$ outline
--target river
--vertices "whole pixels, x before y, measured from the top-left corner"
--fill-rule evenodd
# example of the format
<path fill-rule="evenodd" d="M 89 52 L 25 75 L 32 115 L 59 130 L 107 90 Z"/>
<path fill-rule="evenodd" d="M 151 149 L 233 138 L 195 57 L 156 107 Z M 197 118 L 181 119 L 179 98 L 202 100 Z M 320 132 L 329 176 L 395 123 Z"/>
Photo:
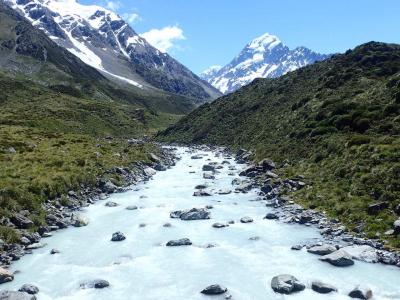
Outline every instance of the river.
<path fill-rule="evenodd" d="M 138 185 L 129 191 L 113 195 L 108 199 L 86 208 L 82 212 L 90 221 L 89 226 L 58 231 L 55 235 L 42 241 L 48 244 L 12 264 L 12 270 L 19 270 L 14 280 L 0 287 L 7 289 L 18 289 L 23 283 L 30 283 L 40 287 L 38 299 L 93 299 L 182 300 L 211 298 L 200 293 L 206 286 L 217 283 L 227 287 L 232 299 L 246 300 L 259 299 L 333 299 L 350 299 L 347 295 L 357 284 L 365 284 L 373 290 L 375 299 L 400 299 L 400 268 L 356 261 L 355 266 L 340 269 L 318 260 L 318 256 L 302 251 L 292 251 L 290 246 L 310 240 L 321 238 L 316 228 L 297 225 L 290 225 L 274 220 L 262 219 L 272 209 L 265 206 L 264 201 L 258 201 L 257 191 L 207 197 L 193 197 L 195 186 L 206 182 L 210 185 L 209 189 L 233 188 L 231 182 L 245 165 L 236 165 L 233 159 L 226 159 L 237 168 L 233 177 L 226 163 L 214 180 L 205 180 L 201 169 L 208 159 L 220 163 L 227 158 L 216 157 L 214 152 L 199 151 L 194 154 L 207 155 L 200 159 L 193 160 L 185 148 L 178 148 L 178 154 L 181 158 L 174 167 L 164 172 L 159 172 L 149 181 Z M 293 275 L 308 286 L 305 291 L 288 296 L 275 294 L 270 287 L 271 277 L 285 273 Z M 169 218 L 170 211 L 204 206 L 212 205 L 210 220 L 188 221 Z M 313 280 L 319 280 L 337 286 L 338 292 L 323 296 L 313 291 L 308 287 Z M 110 281 L 110 287 L 103 289 L 81 289 L 80 284 L 85 281 L 98 278 Z M 178 247 L 165 247 L 166 241 L 188 237 L 194 245 Z M 110 242 L 111 234 L 117 231 L 123 232 L 127 239 L 121 242 Z M 227 222 L 234 219 L 235 224 L 219 229 L 211 227 L 214 222 Z M 253 217 L 254 222 L 245 224 L 238 221 L 245 216 Z M 105 207 L 105 201 L 114 201 L 120 205 L 116 207 Z M 137 205 L 139 210 L 126 210 L 127 205 Z M 51 255 L 49 251 L 54 248 L 60 250 L 60 254 Z M 172 227 L 164 227 L 164 223 L 171 223 Z M 218 296 L 210 299 L 224 299 L 224 296 Z M 207 244 L 216 244 L 211 248 L 206 248 Z"/>

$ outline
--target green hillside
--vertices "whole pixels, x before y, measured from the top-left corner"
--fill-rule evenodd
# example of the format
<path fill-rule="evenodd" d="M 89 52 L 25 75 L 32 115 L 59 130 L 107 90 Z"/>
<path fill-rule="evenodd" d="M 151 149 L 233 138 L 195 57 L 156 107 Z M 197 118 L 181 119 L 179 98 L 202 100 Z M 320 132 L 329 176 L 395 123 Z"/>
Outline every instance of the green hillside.
<path fill-rule="evenodd" d="M 383 236 L 385 231 L 392 228 L 393 222 L 397 217 L 395 211 L 400 203 L 400 45 L 371 42 L 325 61 L 303 68 L 276 79 L 259 79 L 235 93 L 225 96 L 210 104 L 205 104 L 171 127 L 158 135 L 158 140 L 191 143 L 205 143 L 247 148 L 255 151 L 257 159 L 268 157 L 280 163 L 288 162 L 290 167 L 280 169 L 288 176 L 303 174 L 312 185 L 311 189 L 303 190 L 293 196 L 301 203 L 307 206 L 327 211 L 331 216 L 339 218 L 352 229 L 365 231 L 369 237 Z M 367 211 L 369 204 L 384 202 L 388 208 L 381 211 L 376 215 L 370 215 Z M 400 238 L 386 237 L 395 245 L 400 246 Z"/>

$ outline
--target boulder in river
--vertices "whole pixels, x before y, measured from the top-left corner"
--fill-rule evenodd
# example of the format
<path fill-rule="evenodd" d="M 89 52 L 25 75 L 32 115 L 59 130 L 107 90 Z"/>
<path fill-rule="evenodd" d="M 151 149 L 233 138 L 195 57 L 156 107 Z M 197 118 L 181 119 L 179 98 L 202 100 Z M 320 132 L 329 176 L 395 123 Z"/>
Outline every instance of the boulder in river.
<path fill-rule="evenodd" d="M 119 205 L 117 203 L 112 201 L 108 201 L 105 205 L 107 207 L 116 207 Z"/>
<path fill-rule="evenodd" d="M 101 279 L 94 279 L 96 280 L 92 280 L 81 283 L 80 286 L 83 289 L 93 288 L 96 289 L 102 289 L 110 286 L 109 282 L 105 280 Z"/>
<path fill-rule="evenodd" d="M 80 215 L 75 215 L 72 220 L 72 225 L 75 227 L 83 227 L 88 225 L 89 224 L 89 220 L 85 217 Z"/>
<path fill-rule="evenodd" d="M 212 227 L 217 228 L 222 228 L 230 226 L 228 224 L 220 223 L 214 223 L 212 226 Z"/>
<path fill-rule="evenodd" d="M 183 239 L 173 240 L 170 241 L 165 245 L 169 247 L 182 246 L 187 246 L 192 245 L 192 241 L 191 243 L 190 239 L 186 238 L 181 238 Z"/>
<path fill-rule="evenodd" d="M 253 222 L 253 219 L 251 217 L 245 216 L 246 217 L 242 217 L 240 220 L 241 223 L 249 223 Z"/>
<path fill-rule="evenodd" d="M 135 205 L 130 205 L 126 207 L 126 210 L 136 210 L 139 208 Z"/>
<path fill-rule="evenodd" d="M 355 288 L 349 293 L 349 297 L 359 299 L 367 300 L 372 298 L 373 294 L 371 289 L 365 287 L 361 287 L 359 286 Z"/>
<path fill-rule="evenodd" d="M 207 295 L 219 295 L 223 294 L 227 292 L 227 288 L 217 284 L 212 284 L 214 285 L 211 285 L 202 290 L 201 293 Z"/>
<path fill-rule="evenodd" d="M 354 265 L 354 262 L 351 255 L 346 252 L 342 250 L 338 250 L 332 253 L 321 257 L 320 260 L 331 264 L 338 267 L 345 267 L 349 266 Z"/>
<path fill-rule="evenodd" d="M 207 188 L 208 186 L 205 184 L 199 184 L 201 185 L 197 185 L 195 188 L 195 189 L 202 190 Z"/>
<path fill-rule="evenodd" d="M 310 253 L 318 255 L 327 255 L 332 253 L 336 251 L 337 251 L 336 247 L 332 245 L 326 244 L 319 246 L 314 246 L 308 249 L 307 251 Z"/>
<path fill-rule="evenodd" d="M 355 246 L 350 246 L 344 247 L 341 249 L 351 255 L 353 259 L 364 261 L 370 263 L 376 263 L 379 261 L 379 257 L 378 253 L 376 249 L 370 246 L 366 245 L 353 245 Z"/>
<path fill-rule="evenodd" d="M 267 215 L 263 218 L 265 219 L 272 220 L 279 219 L 279 216 L 274 213 L 267 213 Z"/>
<path fill-rule="evenodd" d="M 30 295 L 34 295 L 38 293 L 39 292 L 39 288 L 37 286 L 30 284 L 24 284 L 19 290 L 20 292 L 24 292 L 30 294 Z"/>
<path fill-rule="evenodd" d="M 214 180 L 215 178 L 215 177 L 212 173 L 208 172 L 204 172 L 203 174 L 203 178 L 206 179 Z"/>
<path fill-rule="evenodd" d="M 148 167 L 143 170 L 143 171 L 145 175 L 145 176 L 150 177 L 156 174 L 156 170 L 152 169 L 154 168 Z"/>
<path fill-rule="evenodd" d="M 202 169 L 203 171 L 207 171 L 214 172 L 215 171 L 215 167 L 211 165 L 203 165 Z"/>
<path fill-rule="evenodd" d="M 51 255 L 58 254 L 61 252 L 57 249 L 52 249 L 50 252 Z"/>
<path fill-rule="evenodd" d="M 14 276 L 12 272 L 6 269 L 0 267 L 0 284 L 12 281 L 14 278 Z"/>
<path fill-rule="evenodd" d="M 0 291 L 0 299 L 3 300 L 35 300 L 37 299 L 35 295 L 31 295 L 27 293 L 18 291 L 10 291 L 2 290 L 4 291 Z"/>
<path fill-rule="evenodd" d="M 335 287 L 329 284 L 324 283 L 320 281 L 314 281 L 311 286 L 312 290 L 313 290 L 318 293 L 323 294 L 327 294 L 332 292 L 336 292 L 337 290 Z"/>
<path fill-rule="evenodd" d="M 219 195 L 226 195 L 231 193 L 232 191 L 230 189 L 224 188 L 225 189 L 220 189 L 218 192 Z"/>
<path fill-rule="evenodd" d="M 301 249 L 305 246 L 298 244 L 297 245 L 293 245 L 291 248 L 291 250 L 294 250 L 298 251 L 303 250 Z"/>
<path fill-rule="evenodd" d="M 122 241 L 126 239 L 125 235 L 123 233 L 119 232 L 116 232 L 112 234 L 112 236 L 111 241 L 115 242 L 120 241 Z"/>
<path fill-rule="evenodd" d="M 291 293 L 303 291 L 305 289 L 305 285 L 300 282 L 297 278 L 291 275 L 284 274 L 282 275 L 276 276 L 272 278 L 271 282 L 271 286 L 273 290 L 277 293 L 284 294 L 291 294 Z"/>
<path fill-rule="evenodd" d="M 179 218 L 182 220 L 187 220 L 185 221 L 192 220 L 199 220 L 210 219 L 210 213 L 207 209 L 203 208 L 193 208 L 189 210 L 178 211 L 174 211 L 170 213 L 170 217 L 173 218 Z"/>
<path fill-rule="evenodd" d="M 208 196 L 212 196 L 212 195 L 209 191 L 205 190 L 197 190 L 199 191 L 195 191 L 193 195 L 193 196 L 200 197 Z"/>

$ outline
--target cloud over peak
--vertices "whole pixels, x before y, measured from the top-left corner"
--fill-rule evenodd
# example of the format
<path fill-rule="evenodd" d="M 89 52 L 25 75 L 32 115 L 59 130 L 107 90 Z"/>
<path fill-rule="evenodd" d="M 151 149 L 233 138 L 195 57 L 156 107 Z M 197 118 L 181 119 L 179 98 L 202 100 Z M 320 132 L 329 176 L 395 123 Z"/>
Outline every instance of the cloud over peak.
<path fill-rule="evenodd" d="M 183 30 L 179 26 L 175 25 L 176 26 L 167 26 L 163 28 L 159 29 L 152 29 L 140 35 L 144 38 L 152 45 L 162 52 L 166 52 L 176 46 L 176 42 L 181 40 L 185 40 L 186 38 L 184 35 Z"/>

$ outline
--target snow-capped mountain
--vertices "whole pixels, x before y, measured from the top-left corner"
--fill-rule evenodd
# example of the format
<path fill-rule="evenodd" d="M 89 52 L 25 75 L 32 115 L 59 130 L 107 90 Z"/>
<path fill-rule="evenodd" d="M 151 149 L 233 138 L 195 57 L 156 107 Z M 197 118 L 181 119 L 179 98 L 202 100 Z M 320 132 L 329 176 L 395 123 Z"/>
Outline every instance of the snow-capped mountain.
<path fill-rule="evenodd" d="M 167 54 L 161 52 L 152 46 L 143 38 L 138 35 L 120 16 L 113 12 L 97 5 L 83 5 L 74 0 L 6 0 L 11 6 L 25 17 L 36 27 L 42 30 L 54 41 L 71 52 L 87 64 L 99 70 L 109 78 L 130 84 L 140 88 L 155 88 L 205 101 L 219 96 L 219 92 L 206 82 L 203 81 L 189 70 Z"/>
<path fill-rule="evenodd" d="M 226 94 L 234 91 L 258 78 L 271 78 L 280 76 L 304 66 L 328 58 L 330 55 L 319 54 L 305 47 L 299 47 L 292 50 L 283 44 L 276 36 L 267 33 L 250 42 L 229 64 L 222 68 L 217 66 L 213 66 L 202 73 L 201 77 L 223 93 Z"/>

